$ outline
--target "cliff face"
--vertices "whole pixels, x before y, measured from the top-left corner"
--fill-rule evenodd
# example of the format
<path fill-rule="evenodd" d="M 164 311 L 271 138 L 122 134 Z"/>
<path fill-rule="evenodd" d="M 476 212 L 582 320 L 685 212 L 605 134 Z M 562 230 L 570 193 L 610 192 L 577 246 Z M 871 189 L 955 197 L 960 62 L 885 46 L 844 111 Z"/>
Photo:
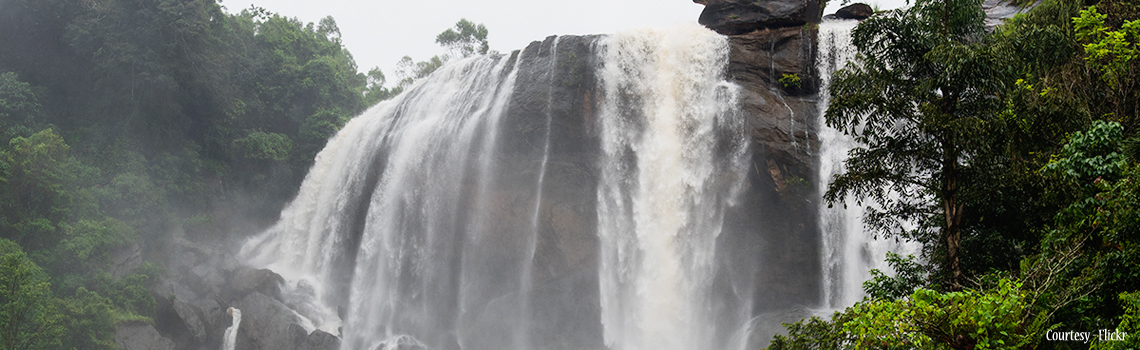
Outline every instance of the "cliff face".
<path fill-rule="evenodd" d="M 818 79 L 814 64 L 816 56 L 816 36 L 821 10 L 816 0 L 694 0 L 707 6 L 699 19 L 701 24 L 729 37 L 731 48 L 728 76 L 745 89 L 741 103 L 748 120 L 751 134 L 751 168 L 748 179 L 750 186 L 744 202 L 727 220 L 740 231 L 750 233 L 736 237 L 727 237 L 725 247 L 743 262 L 751 258 L 755 281 L 753 315 L 768 315 L 758 318 L 749 340 L 750 348 L 765 348 L 773 334 L 782 330 L 780 323 L 804 317 L 793 310 L 792 305 L 813 306 L 819 302 L 821 274 L 819 254 L 821 236 L 817 222 L 820 193 L 815 180 L 818 164 L 819 141 L 817 137 L 818 117 Z"/>
<path fill-rule="evenodd" d="M 801 26 L 808 23 L 818 23 L 821 9 L 818 0 L 693 0 L 706 6 L 699 18 L 699 23 L 725 35 L 734 35 L 745 34 L 758 29 L 768 29 Z"/>
<path fill-rule="evenodd" d="M 424 285 L 425 323 L 444 331 L 418 333 L 413 323 L 391 325 L 439 348 L 493 348 L 506 343 L 525 341 L 525 348 L 564 349 L 604 349 L 599 273 L 600 255 L 598 201 L 602 136 L 598 109 L 604 96 L 599 85 L 598 36 L 566 36 L 533 42 L 527 48 L 499 59 L 517 64 L 517 78 L 496 132 L 497 143 L 486 168 L 498 175 L 475 191 L 465 186 L 455 201 L 480 207 L 487 234 L 476 239 L 465 235 L 467 227 L 457 227 L 433 261 L 454 261 L 455 271 L 446 266 L 426 272 L 457 285 Z M 819 304 L 819 236 L 816 220 L 818 189 L 814 188 L 818 145 L 816 129 L 815 25 L 820 16 L 816 1 L 709 1 L 700 22 L 730 37 L 728 76 L 742 88 L 740 102 L 750 140 L 749 161 L 745 187 L 736 205 L 726 209 L 723 233 L 716 237 L 716 273 L 710 278 L 717 293 L 714 314 L 735 314 L 739 309 L 754 317 L 749 348 L 763 348 L 781 323 L 802 318 L 798 310 Z M 301 322 L 288 310 L 297 308 L 271 272 L 241 267 L 229 255 L 185 243 L 168 264 L 177 271 L 153 293 L 160 297 L 158 330 L 175 341 L 177 350 L 215 346 L 229 319 L 220 311 L 233 304 L 244 311 L 247 319 L 239 330 L 238 349 L 336 348 L 337 338 L 320 331 L 306 332 L 293 324 Z M 729 339 L 740 329 L 736 319 L 713 319 L 725 334 L 714 338 Z M 344 225 L 344 230 L 330 233 L 358 243 L 364 226 Z M 474 182 L 480 171 L 472 162 L 461 182 Z M 346 257 L 358 256 L 359 244 L 348 244 L 339 253 Z M 354 271 L 351 259 L 339 259 L 340 271 Z M 385 161 L 378 161 L 368 173 L 383 174 Z M 473 284 L 463 281 L 479 281 L 478 293 L 461 294 Z M 335 219 L 352 221 L 353 209 Z M 526 244 L 532 231 L 535 236 L 532 248 Z M 341 311 L 350 313 L 340 295 Z M 359 205 L 369 205 L 365 194 Z M 479 307 L 459 307 L 462 302 Z"/>

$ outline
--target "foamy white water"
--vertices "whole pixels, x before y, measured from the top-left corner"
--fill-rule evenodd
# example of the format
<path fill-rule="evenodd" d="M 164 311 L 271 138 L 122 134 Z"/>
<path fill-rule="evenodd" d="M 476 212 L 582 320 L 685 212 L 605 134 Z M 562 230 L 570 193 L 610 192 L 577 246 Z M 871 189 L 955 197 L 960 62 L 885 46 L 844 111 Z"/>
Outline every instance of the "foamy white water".
<path fill-rule="evenodd" d="M 236 308 L 231 307 L 227 309 L 227 314 L 230 314 L 232 319 L 232 325 L 226 328 L 223 335 L 222 348 L 224 350 L 235 350 L 236 338 L 241 321 L 241 310 Z"/>
<path fill-rule="evenodd" d="M 723 221 L 723 211 L 738 191 L 743 178 L 747 140 L 740 131 L 743 121 L 737 110 L 737 87 L 724 80 L 723 71 L 728 59 L 728 39 L 695 25 L 666 30 L 643 30 L 620 33 L 602 40 L 604 65 L 599 73 L 604 96 L 600 114 L 602 141 L 601 177 L 598 192 L 598 213 L 601 256 L 600 277 L 602 316 L 606 345 L 612 350 L 650 350 L 724 348 L 724 336 L 715 332 L 710 302 L 716 243 Z M 724 158 L 715 149 L 725 134 L 737 137 L 727 141 L 732 151 Z"/>
<path fill-rule="evenodd" d="M 278 224 L 243 245 L 242 256 L 248 263 L 273 269 L 288 281 L 283 291 L 291 306 L 316 328 L 342 336 L 342 349 L 395 349 L 405 346 L 439 349 L 535 349 L 539 331 L 545 342 L 566 348 L 608 346 L 611 350 L 738 349 L 745 345 L 751 312 L 751 291 L 713 293 L 712 279 L 717 272 L 717 244 L 726 211 L 743 189 L 748 159 L 748 139 L 738 102 L 739 88 L 724 79 L 729 50 L 726 38 L 694 24 L 674 29 L 633 31 L 604 38 L 552 38 L 543 44 L 509 56 L 475 57 L 448 64 L 391 101 L 386 101 L 349 122 L 318 155 L 295 200 L 286 207 Z M 586 80 L 572 65 L 591 67 L 597 85 L 574 88 L 599 90 L 583 98 L 582 117 L 601 150 L 584 164 L 566 165 L 578 159 L 581 146 L 554 140 L 567 120 L 556 120 L 552 110 L 573 111 L 555 91 Z M 578 202 L 566 191 L 588 187 L 596 204 Z M 573 178 L 586 185 L 551 184 L 568 178 L 564 169 L 596 171 Z M 513 107 L 536 107 L 523 116 L 511 114 Z M 580 298 L 582 284 L 597 292 Z M 593 319 L 566 318 L 567 310 Z M 578 230 L 575 225 L 595 223 L 597 227 Z M 337 305 L 343 305 L 344 320 L 337 316 Z M 568 280 L 586 282 L 575 286 L 566 284 Z M 532 85 L 515 84 L 525 78 Z"/>

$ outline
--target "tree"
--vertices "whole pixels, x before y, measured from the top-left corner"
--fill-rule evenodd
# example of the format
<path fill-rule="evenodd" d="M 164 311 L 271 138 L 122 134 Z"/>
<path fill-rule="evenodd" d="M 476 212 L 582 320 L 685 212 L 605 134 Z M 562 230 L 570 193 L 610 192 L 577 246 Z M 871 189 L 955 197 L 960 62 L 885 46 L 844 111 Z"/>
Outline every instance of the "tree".
<path fill-rule="evenodd" d="M 18 137 L 10 141 L 11 152 L 0 150 L 0 166 L 5 167 L 0 175 L 5 180 L 0 185 L 0 225 L 6 238 L 14 240 L 31 250 L 51 248 L 63 233 L 60 224 L 65 222 L 69 216 L 74 193 L 73 189 L 75 176 L 69 152 L 69 147 L 53 129 L 46 129 L 26 138 Z"/>
<path fill-rule="evenodd" d="M 1129 118 L 1134 119 L 1140 115 L 1140 98 L 1136 91 L 1140 80 L 1136 79 L 1136 74 L 1140 73 L 1140 60 L 1136 60 L 1140 53 L 1140 19 L 1132 20 L 1116 19 L 1122 22 L 1120 28 L 1115 30 L 1106 25 L 1108 15 L 1099 13 L 1095 5 L 1081 11 L 1079 17 L 1072 18 L 1076 39 L 1083 44 L 1088 65 L 1100 73 L 1100 78 L 1110 89 L 1108 95 L 1112 113 L 1122 119 Z"/>
<path fill-rule="evenodd" d="M 959 350 L 986 349 L 1034 349 L 1042 338 L 1041 334 L 1047 327 L 1046 317 L 1033 309 L 1032 295 L 1022 290 L 1021 283 L 1002 279 L 998 281 L 996 288 L 988 290 L 969 290 L 941 293 L 926 289 L 918 289 L 905 300 L 870 300 L 859 303 L 847 311 L 854 315 L 843 326 L 844 331 L 854 335 L 857 339 L 854 343 L 856 349 L 940 349 L 949 348 Z"/>
<path fill-rule="evenodd" d="M 410 56 L 404 56 L 397 64 L 397 75 L 400 79 L 397 86 L 398 88 L 403 89 L 413 84 L 417 80 L 426 77 L 446 63 L 448 57 L 446 55 L 441 57 L 437 55 L 426 61 L 415 62 Z"/>
<path fill-rule="evenodd" d="M 386 100 L 402 92 L 402 88 L 398 86 L 390 89 L 383 86 L 386 82 L 386 77 L 378 67 L 374 67 L 367 73 L 367 85 L 364 98 L 366 105 L 371 106 L 381 101 Z"/>
<path fill-rule="evenodd" d="M 13 137 L 30 135 L 40 111 L 41 106 L 30 84 L 20 81 L 14 72 L 1 72 L 0 77 L 0 141 L 5 141 Z"/>
<path fill-rule="evenodd" d="M 986 139 L 1002 122 L 995 117 L 1001 104 L 995 96 L 1005 90 L 1005 75 L 993 54 L 982 42 L 984 15 L 977 0 L 919 1 L 912 7 L 869 18 L 853 31 L 853 43 L 859 52 L 854 63 L 835 74 L 830 90 L 833 97 L 826 113 L 827 124 L 851 136 L 862 145 L 852 150 L 846 164 L 846 172 L 834 178 L 824 197 L 832 204 L 851 194 L 861 202 L 873 200 L 879 207 L 870 209 L 865 219 L 867 226 L 881 234 L 923 241 L 932 256 L 944 251 L 944 269 L 951 289 L 960 289 L 962 276 L 959 255 L 965 205 L 972 197 L 979 196 L 981 188 L 971 187 L 977 171 L 974 157 L 992 146 Z"/>
<path fill-rule="evenodd" d="M 8 350 L 35 349 L 44 349 L 53 348 L 59 344 L 58 338 L 61 333 L 60 320 L 54 311 L 48 277 L 36 264 L 31 261 L 16 243 L 5 239 L 0 239 L 0 346 Z"/>
<path fill-rule="evenodd" d="M 435 42 L 444 47 L 449 49 L 454 57 L 468 57 L 475 54 L 487 54 L 489 50 L 489 44 L 487 40 L 488 31 L 484 25 L 471 22 L 465 19 L 461 19 L 456 24 L 454 29 L 448 29 L 436 36 Z"/>
<path fill-rule="evenodd" d="M 462 18 L 456 25 L 454 29 L 448 29 L 438 35 L 435 42 L 448 49 L 451 53 L 450 55 L 434 56 L 426 61 L 415 62 L 410 56 L 404 56 L 397 64 L 397 75 L 400 79 L 397 86 L 401 90 L 409 86 L 417 80 L 427 76 L 453 58 L 463 58 L 478 54 L 486 54 L 491 53 L 487 39 L 488 31 L 484 25 L 471 22 Z"/>

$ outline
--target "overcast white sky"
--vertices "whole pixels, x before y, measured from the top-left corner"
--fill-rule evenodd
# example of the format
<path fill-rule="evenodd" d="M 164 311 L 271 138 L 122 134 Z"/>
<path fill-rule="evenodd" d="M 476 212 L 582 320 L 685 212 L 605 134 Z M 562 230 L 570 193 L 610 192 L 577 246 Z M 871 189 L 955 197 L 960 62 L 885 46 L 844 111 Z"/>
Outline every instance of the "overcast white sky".
<path fill-rule="evenodd" d="M 407 55 L 418 61 L 447 52 L 433 42 L 436 35 L 453 26 L 461 18 L 486 25 L 489 32 L 488 39 L 492 49 L 504 53 L 523 48 L 532 41 L 540 40 L 550 35 L 612 33 L 625 29 L 649 26 L 664 27 L 683 22 L 695 22 L 704 6 L 688 0 L 586 0 L 564 1 L 508 0 L 435 0 L 431 1 L 401 0 L 221 0 L 229 13 L 236 13 L 253 5 L 290 17 L 296 17 L 305 22 L 316 22 L 329 14 L 334 17 L 342 34 L 342 41 L 352 54 L 361 72 L 366 72 L 373 67 L 380 67 L 390 82 L 394 81 L 396 61 Z M 902 6 L 906 0 L 863 0 L 869 4 L 879 4 L 883 9 Z M 841 0 L 833 0 L 826 13 L 834 12 Z"/>

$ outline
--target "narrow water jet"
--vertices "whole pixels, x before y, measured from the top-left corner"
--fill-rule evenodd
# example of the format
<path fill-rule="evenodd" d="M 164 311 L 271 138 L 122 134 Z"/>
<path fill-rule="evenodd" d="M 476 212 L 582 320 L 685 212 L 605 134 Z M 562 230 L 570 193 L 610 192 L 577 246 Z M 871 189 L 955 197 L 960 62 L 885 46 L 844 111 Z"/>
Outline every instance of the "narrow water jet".
<path fill-rule="evenodd" d="M 227 327 L 223 333 L 222 350 L 234 350 L 235 348 L 237 335 L 241 321 L 241 310 L 230 306 L 226 311 L 227 314 L 231 315 L 232 322 L 231 326 Z"/>

